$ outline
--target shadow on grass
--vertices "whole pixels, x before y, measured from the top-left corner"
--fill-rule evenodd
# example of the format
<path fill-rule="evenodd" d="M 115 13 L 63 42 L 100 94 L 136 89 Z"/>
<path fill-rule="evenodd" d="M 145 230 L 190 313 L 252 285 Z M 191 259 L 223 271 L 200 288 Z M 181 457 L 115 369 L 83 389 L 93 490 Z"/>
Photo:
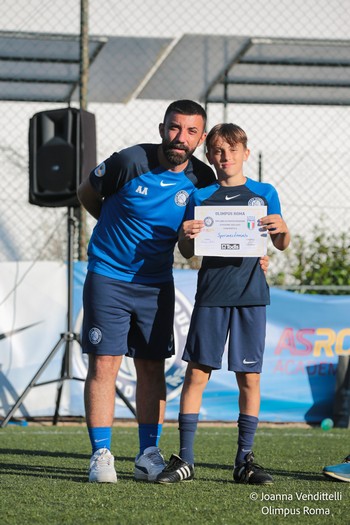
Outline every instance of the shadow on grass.
<path fill-rule="evenodd" d="M 276 475 L 278 476 L 292 478 L 298 481 L 326 481 L 325 477 L 321 473 L 315 472 L 316 473 L 310 472 L 305 472 L 297 470 L 295 471 L 290 471 L 274 469 L 275 470 L 269 469 L 265 469 L 272 475 Z"/>
<path fill-rule="evenodd" d="M 88 483 L 88 463 L 85 468 L 74 468 L 45 465 L 35 465 L 8 463 L 0 463 L 0 467 L 1 475 L 19 475 L 45 479 L 58 480 L 64 480 L 81 483 Z M 133 480 L 133 464 L 129 472 L 118 470 L 118 480 Z"/>
<path fill-rule="evenodd" d="M 27 450 L 22 448 L 18 449 L 6 448 L 0 448 L 0 454 L 9 455 L 31 456 L 54 457 L 60 458 L 85 459 L 90 459 L 91 455 L 89 454 L 83 454 L 68 452 L 41 450 Z M 117 459 L 121 461 L 130 461 L 134 462 L 135 457 L 128 457 L 118 456 Z"/>
<path fill-rule="evenodd" d="M 290 470 L 290 471 L 278 469 L 274 469 L 264 468 L 271 476 L 285 477 L 299 481 L 316 481 L 314 482 L 325 481 L 323 482 L 329 481 L 321 473 L 317 472 L 306 472 L 298 470 Z M 197 468 L 204 468 L 225 471 L 233 472 L 233 466 L 211 463 L 198 462 L 196 465 Z M 227 483 L 227 480 L 208 478 L 201 477 L 200 479 L 204 481 L 215 481 L 225 483 Z"/>
<path fill-rule="evenodd" d="M 91 456 L 86 454 L 54 452 L 45 450 L 29 450 L 5 448 L 0 448 L 0 454 L 5 455 L 16 455 L 26 457 L 26 462 L 31 457 L 35 458 L 42 457 L 62 458 L 62 460 L 69 459 L 86 460 L 86 466 L 83 468 L 74 468 L 45 465 L 33 465 L 26 463 L 0 463 L 0 471 L 5 475 L 19 475 L 61 480 L 67 480 L 75 482 L 87 482 L 88 462 Z M 313 473 L 296 470 L 289 471 L 278 469 L 266 469 L 272 476 L 285 477 L 291 480 L 304 481 L 325 482 L 329 481 L 320 473 Z M 217 471 L 218 477 L 205 477 L 196 472 L 196 480 L 225 484 L 233 482 L 230 480 L 220 478 L 220 471 L 228 471 L 232 472 L 232 466 L 214 463 L 198 462 L 195 469 L 209 469 Z M 116 456 L 116 467 L 119 480 L 133 480 L 133 471 L 134 457 Z M 121 468 L 123 462 L 130 463 L 130 468 Z"/>
<path fill-rule="evenodd" d="M 20 449 L 4 448 L 0 448 L 0 454 L 16 455 L 25 456 L 32 456 L 55 457 L 59 457 L 79 459 L 90 459 L 90 455 L 86 454 L 71 453 L 69 452 L 66 453 L 43 450 L 27 450 L 22 448 Z"/>
<path fill-rule="evenodd" d="M 88 471 L 90 455 L 86 454 L 56 452 L 44 450 L 28 450 L 22 449 L 0 448 L 0 454 L 3 456 L 20 456 L 24 459 L 22 463 L 6 462 L 0 463 L 0 469 L 1 475 L 16 475 L 27 476 L 57 480 L 67 480 L 75 482 L 88 482 Z M 117 468 L 118 479 L 123 480 L 133 479 L 133 473 L 134 457 L 124 457 L 118 456 L 117 461 L 119 464 Z M 62 467 L 55 465 L 37 465 L 30 464 L 31 458 L 36 461 L 40 457 L 62 458 Z M 64 460 L 71 460 L 73 459 L 86 461 L 84 468 L 72 468 L 64 466 Z M 127 462 L 131 464 L 130 469 L 123 470 L 120 467 L 123 462 Z"/>
<path fill-rule="evenodd" d="M 74 468 L 45 465 L 35 465 L 8 463 L 0 463 L 0 470 L 3 475 L 22 475 L 37 478 L 57 480 L 65 480 L 80 483 L 88 483 L 88 464 L 83 468 Z M 272 476 L 284 476 L 299 481 L 312 481 L 317 482 L 324 481 L 326 484 L 329 480 L 320 474 L 313 474 L 297 471 L 268 470 Z M 218 477 L 212 477 L 202 476 L 200 472 L 196 471 L 196 480 L 202 482 L 217 483 L 225 485 L 234 483 L 232 479 L 223 479 L 220 475 L 220 471 L 228 469 L 225 465 L 223 468 L 217 465 L 201 463 L 196 466 L 202 468 L 209 468 L 217 470 Z M 118 481 L 133 481 L 133 460 L 129 458 L 123 458 L 131 463 L 130 469 L 120 469 L 117 465 Z M 271 487 L 276 487 L 276 482 Z"/>
<path fill-rule="evenodd" d="M 36 466 L 23 464 L 13 464 L 0 463 L 0 468 L 2 475 L 20 475 L 41 478 L 47 478 L 55 480 L 68 480 L 78 482 L 87 481 L 87 476 L 85 469 L 58 468 L 57 466 L 37 465 Z"/>

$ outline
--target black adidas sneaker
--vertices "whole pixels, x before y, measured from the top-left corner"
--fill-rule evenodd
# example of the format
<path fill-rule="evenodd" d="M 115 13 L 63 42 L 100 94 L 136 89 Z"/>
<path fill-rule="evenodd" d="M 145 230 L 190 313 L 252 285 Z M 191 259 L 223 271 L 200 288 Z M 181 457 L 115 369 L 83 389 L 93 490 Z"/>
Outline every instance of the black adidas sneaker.
<path fill-rule="evenodd" d="M 155 481 L 157 483 L 167 484 L 180 482 L 185 481 L 192 481 L 194 477 L 194 466 L 181 459 L 178 455 L 173 454 L 170 458 L 168 465 L 164 469 L 157 477 Z"/>
<path fill-rule="evenodd" d="M 254 462 L 254 454 L 251 450 L 245 457 L 245 461 L 235 466 L 233 473 L 233 478 L 236 483 L 249 484 L 255 484 L 259 485 L 266 484 L 273 484 L 273 479 L 261 466 Z"/>

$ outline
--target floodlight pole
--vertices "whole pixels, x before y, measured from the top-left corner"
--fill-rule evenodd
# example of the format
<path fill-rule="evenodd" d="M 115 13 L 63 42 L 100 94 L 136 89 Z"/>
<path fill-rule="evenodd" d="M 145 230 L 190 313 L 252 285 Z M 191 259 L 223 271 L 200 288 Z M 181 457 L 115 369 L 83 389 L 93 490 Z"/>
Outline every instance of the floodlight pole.
<path fill-rule="evenodd" d="M 89 68 L 90 64 L 89 59 L 89 28 L 88 24 L 89 18 L 89 0 L 80 0 L 80 52 L 79 75 L 79 102 L 80 110 L 87 110 L 87 100 L 89 72 Z M 86 210 L 81 206 L 77 210 L 77 214 L 79 217 L 79 239 L 78 244 L 79 260 L 87 261 L 87 219 Z"/>

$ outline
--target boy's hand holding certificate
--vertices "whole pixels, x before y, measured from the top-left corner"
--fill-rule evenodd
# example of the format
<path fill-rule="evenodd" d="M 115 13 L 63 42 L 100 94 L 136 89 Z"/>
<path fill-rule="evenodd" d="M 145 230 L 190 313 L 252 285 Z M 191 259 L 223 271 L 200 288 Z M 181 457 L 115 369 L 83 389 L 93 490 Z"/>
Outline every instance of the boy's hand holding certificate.
<path fill-rule="evenodd" d="M 267 215 L 267 206 L 195 206 L 195 219 L 204 220 L 204 227 L 194 241 L 195 255 L 202 256 L 247 257 L 259 257 L 267 254 L 267 233 L 265 229 L 259 225 L 259 219 Z"/>

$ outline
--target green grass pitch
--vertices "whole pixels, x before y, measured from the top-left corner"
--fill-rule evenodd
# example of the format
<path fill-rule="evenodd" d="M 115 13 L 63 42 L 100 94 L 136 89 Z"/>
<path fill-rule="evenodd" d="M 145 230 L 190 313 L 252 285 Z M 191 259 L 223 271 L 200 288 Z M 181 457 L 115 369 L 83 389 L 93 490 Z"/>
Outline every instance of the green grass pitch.
<path fill-rule="evenodd" d="M 116 458 L 118 484 L 91 484 L 86 481 L 90 454 L 90 446 L 84 425 L 70 426 L 53 426 L 30 424 L 27 428 L 10 425 L 0 430 L 0 497 L 0 524 L 5 525 L 29 524 L 62 525 L 74 524 L 147 525 L 265 524 L 302 525 L 325 524 L 350 525 L 350 484 L 328 480 L 321 474 L 322 466 L 340 462 L 350 451 L 349 429 L 335 429 L 325 432 L 318 428 L 281 425 L 277 427 L 261 426 L 257 432 L 254 450 L 257 462 L 262 464 L 273 476 L 275 484 L 264 487 L 233 484 L 232 479 L 232 466 L 237 440 L 237 428 L 226 425 L 216 426 L 200 424 L 195 442 L 196 466 L 195 481 L 168 486 L 133 481 L 134 458 L 137 452 L 138 437 L 135 425 L 113 427 L 112 451 Z M 160 446 L 167 460 L 172 452 L 178 453 L 178 433 L 176 425 L 165 425 Z"/>

